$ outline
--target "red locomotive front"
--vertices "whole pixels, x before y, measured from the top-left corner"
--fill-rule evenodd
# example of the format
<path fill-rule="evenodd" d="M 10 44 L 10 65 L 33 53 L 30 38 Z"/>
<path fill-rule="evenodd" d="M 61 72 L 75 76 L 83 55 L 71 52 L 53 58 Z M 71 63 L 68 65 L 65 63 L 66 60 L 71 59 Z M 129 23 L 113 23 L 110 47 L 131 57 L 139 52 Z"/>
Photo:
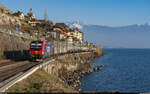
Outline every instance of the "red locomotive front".
<path fill-rule="evenodd" d="M 30 52 L 32 59 L 42 59 L 45 54 L 45 48 L 46 42 L 42 41 L 33 41 L 32 43 L 31 41 L 30 48 Z"/>

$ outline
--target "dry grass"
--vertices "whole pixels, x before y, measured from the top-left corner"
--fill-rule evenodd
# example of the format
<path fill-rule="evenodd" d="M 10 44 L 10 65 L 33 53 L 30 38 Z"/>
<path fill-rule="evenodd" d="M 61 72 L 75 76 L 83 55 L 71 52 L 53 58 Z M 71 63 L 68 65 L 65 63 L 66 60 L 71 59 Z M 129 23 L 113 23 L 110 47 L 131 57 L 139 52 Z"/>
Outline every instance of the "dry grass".
<path fill-rule="evenodd" d="M 41 70 L 38 70 L 26 79 L 16 84 L 7 90 L 6 92 L 13 93 L 27 93 L 40 92 L 44 93 L 44 92 L 48 93 L 46 92 L 57 92 L 55 93 L 62 92 L 75 92 L 72 87 L 70 87 L 64 83 L 59 80 L 56 76 L 47 74 L 47 73 Z"/>

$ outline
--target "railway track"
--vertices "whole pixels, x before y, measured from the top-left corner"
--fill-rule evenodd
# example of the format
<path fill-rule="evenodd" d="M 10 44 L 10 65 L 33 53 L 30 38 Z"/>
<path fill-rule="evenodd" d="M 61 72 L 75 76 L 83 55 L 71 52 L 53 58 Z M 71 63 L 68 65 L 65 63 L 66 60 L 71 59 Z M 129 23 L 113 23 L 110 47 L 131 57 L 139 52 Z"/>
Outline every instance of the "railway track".
<path fill-rule="evenodd" d="M 36 65 L 40 64 L 41 63 L 43 62 L 33 62 L 25 61 L 23 62 L 19 62 L 11 64 L 10 64 L 0 67 L 0 83 L 18 74 L 22 72 L 24 72 Z"/>
<path fill-rule="evenodd" d="M 51 57 L 46 59 L 42 61 L 36 62 L 25 61 L 19 62 L 15 62 L 11 63 L 11 61 L 9 62 L 0 62 L 0 92 L 4 92 L 4 91 L 15 83 L 18 83 L 16 82 L 20 79 L 22 79 L 28 75 L 32 74 L 34 70 L 36 70 L 47 64 L 49 63 L 47 62 L 53 61 L 59 57 L 65 55 L 65 54 L 80 53 L 78 52 L 67 52 L 69 53 L 64 53 L 51 56 Z"/>
<path fill-rule="evenodd" d="M 0 62 L 0 67 L 7 66 L 5 65 L 10 65 L 16 63 L 16 62 L 9 60 L 5 60 Z"/>
<path fill-rule="evenodd" d="M 6 61 L 4 62 L 0 62 L 0 83 L 9 78 L 15 75 L 21 73 L 19 72 L 23 72 L 33 67 L 34 66 L 39 64 L 42 63 L 42 61 L 38 62 L 36 62 L 24 61 L 20 62 Z M 54 56 L 51 56 L 51 58 L 47 59 L 46 58 L 43 62 L 50 61 L 48 60 L 53 59 L 63 55 L 67 53 L 62 53 L 64 54 L 58 54 Z M 69 52 L 66 54 L 71 54 L 74 52 Z M 75 52 L 78 53 L 80 52 Z"/>

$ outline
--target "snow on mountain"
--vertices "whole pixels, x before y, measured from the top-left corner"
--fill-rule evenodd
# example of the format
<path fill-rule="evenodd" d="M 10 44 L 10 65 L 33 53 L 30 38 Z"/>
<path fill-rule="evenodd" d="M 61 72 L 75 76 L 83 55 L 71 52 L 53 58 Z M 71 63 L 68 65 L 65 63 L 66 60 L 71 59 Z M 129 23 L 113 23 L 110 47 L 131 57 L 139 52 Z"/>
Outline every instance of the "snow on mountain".
<path fill-rule="evenodd" d="M 83 27 L 80 22 L 81 21 L 67 21 L 66 24 L 67 25 L 71 28 L 73 29 L 74 28 L 78 28 L 80 31 Z"/>

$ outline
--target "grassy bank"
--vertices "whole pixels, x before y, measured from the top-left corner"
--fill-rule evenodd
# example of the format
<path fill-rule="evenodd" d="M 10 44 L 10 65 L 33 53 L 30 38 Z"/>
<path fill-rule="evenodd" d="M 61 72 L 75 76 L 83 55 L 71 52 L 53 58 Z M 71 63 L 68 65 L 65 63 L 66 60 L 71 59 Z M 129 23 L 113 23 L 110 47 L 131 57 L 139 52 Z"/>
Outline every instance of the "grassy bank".
<path fill-rule="evenodd" d="M 39 70 L 37 71 L 30 76 L 24 80 L 16 84 L 7 90 L 6 92 L 17 93 L 17 92 L 22 93 L 26 93 L 39 92 L 43 93 L 41 92 L 53 92 L 57 93 L 62 92 L 78 92 L 76 91 L 71 87 L 70 87 L 66 84 L 62 82 L 54 75 L 47 74 L 46 72 L 42 70 Z"/>

